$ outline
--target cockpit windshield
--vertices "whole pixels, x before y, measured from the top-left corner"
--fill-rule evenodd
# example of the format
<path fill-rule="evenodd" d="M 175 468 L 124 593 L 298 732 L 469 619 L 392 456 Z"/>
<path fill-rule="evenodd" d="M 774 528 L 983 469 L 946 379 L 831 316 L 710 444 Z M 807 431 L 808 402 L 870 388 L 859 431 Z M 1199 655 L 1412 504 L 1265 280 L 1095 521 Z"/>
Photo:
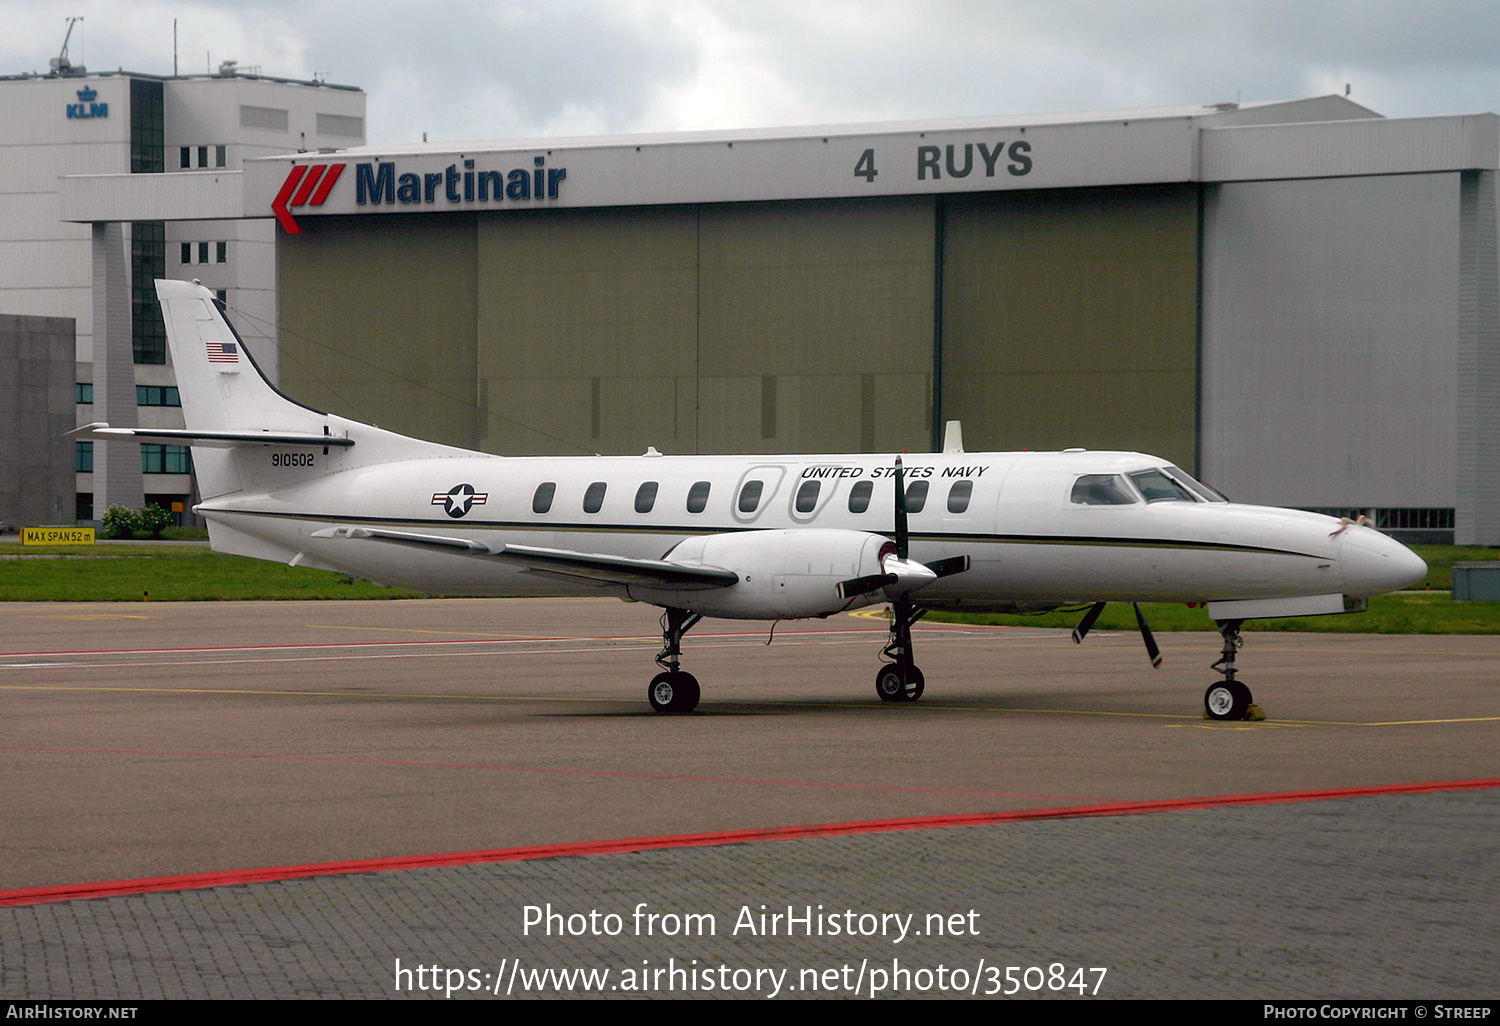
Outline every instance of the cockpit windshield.
<path fill-rule="evenodd" d="M 1171 477 L 1203 499 L 1209 502 L 1220 503 L 1227 503 L 1231 501 L 1215 489 L 1201 482 L 1174 466 L 1169 466 L 1164 469 Z"/>
<path fill-rule="evenodd" d="M 1084 475 L 1076 480 L 1071 493 L 1071 503 L 1087 505 L 1132 505 L 1138 502 L 1137 496 L 1121 475 L 1106 474 Z"/>
<path fill-rule="evenodd" d="M 1176 501 L 1193 502 L 1204 501 L 1160 469 L 1154 468 L 1146 470 L 1131 472 L 1128 476 L 1140 490 L 1148 503 L 1163 501 Z"/>

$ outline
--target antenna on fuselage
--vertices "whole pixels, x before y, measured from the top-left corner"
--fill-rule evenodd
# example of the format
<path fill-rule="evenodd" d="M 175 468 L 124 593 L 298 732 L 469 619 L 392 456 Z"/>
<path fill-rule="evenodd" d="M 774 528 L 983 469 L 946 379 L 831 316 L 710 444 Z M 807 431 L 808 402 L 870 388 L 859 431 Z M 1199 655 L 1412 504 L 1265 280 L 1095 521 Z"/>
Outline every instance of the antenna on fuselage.
<path fill-rule="evenodd" d="M 946 422 L 944 431 L 942 453 L 947 454 L 964 454 L 961 420 L 951 420 Z"/>

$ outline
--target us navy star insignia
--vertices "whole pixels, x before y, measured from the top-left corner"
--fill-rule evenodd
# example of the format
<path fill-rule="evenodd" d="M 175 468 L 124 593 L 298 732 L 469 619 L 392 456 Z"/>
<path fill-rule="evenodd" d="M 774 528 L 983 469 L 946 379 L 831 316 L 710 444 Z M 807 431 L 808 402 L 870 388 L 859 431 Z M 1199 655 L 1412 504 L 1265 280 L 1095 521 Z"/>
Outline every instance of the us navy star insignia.
<path fill-rule="evenodd" d="M 471 484 L 463 483 L 455 486 L 446 493 L 434 493 L 431 500 L 433 505 L 443 505 L 447 514 L 453 518 L 460 518 L 466 515 L 473 505 L 484 505 L 487 501 L 487 493 L 478 493 Z"/>

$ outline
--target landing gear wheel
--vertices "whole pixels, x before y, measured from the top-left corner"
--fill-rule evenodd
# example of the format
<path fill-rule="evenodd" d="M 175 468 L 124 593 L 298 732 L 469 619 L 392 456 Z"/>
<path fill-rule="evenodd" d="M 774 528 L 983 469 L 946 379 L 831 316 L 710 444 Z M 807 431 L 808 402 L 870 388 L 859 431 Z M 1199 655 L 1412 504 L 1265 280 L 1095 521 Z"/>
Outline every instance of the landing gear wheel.
<path fill-rule="evenodd" d="M 700 700 L 700 687 L 695 677 L 684 671 L 669 671 L 657 675 L 651 682 L 648 689 L 648 699 L 653 709 L 659 713 L 679 714 L 693 711 Z"/>
<path fill-rule="evenodd" d="M 1209 718 L 1222 721 L 1240 721 L 1246 719 L 1249 708 L 1252 702 L 1252 696 L 1248 687 L 1236 680 L 1225 680 L 1211 685 L 1205 693 L 1204 699 L 1205 709 Z"/>
<path fill-rule="evenodd" d="M 925 688 L 925 682 L 922 672 L 915 666 L 906 668 L 904 676 L 902 668 L 898 665 L 890 665 L 883 668 L 876 677 L 876 693 L 885 702 L 914 702 L 921 698 Z"/>

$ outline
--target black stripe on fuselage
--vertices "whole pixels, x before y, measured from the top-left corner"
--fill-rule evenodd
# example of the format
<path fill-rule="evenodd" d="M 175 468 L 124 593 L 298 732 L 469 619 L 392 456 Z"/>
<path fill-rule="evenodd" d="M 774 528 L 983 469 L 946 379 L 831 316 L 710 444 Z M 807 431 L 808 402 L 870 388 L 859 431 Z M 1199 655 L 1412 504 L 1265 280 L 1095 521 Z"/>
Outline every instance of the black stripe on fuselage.
<path fill-rule="evenodd" d="M 398 525 L 412 527 L 521 532 L 575 533 L 689 536 L 736 533 L 766 530 L 794 530 L 817 529 L 805 524 L 785 527 L 621 524 L 487 521 L 421 518 L 355 516 L 209 508 L 199 506 L 201 512 L 266 518 L 355 525 Z M 913 541 L 963 543 L 1043 545 L 1233 552 L 1282 555 L 1316 559 L 1329 559 L 1326 555 L 1272 547 L 1172 539 L 1101 536 L 1027 535 L 970 532 L 927 532 L 912 530 L 909 535 Z M 841 525 L 838 529 L 865 530 L 872 534 L 889 535 L 889 531 Z"/>

